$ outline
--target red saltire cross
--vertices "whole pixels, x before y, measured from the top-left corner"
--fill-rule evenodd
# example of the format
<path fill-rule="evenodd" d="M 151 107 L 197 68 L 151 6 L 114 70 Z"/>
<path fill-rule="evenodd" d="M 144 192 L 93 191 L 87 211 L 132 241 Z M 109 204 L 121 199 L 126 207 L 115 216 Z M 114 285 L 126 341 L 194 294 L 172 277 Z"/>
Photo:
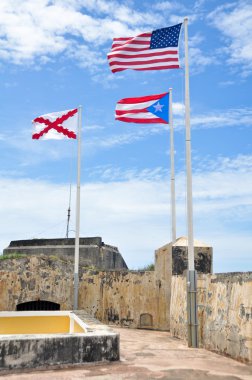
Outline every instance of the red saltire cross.
<path fill-rule="evenodd" d="M 32 135 L 32 139 L 38 139 L 48 132 L 49 130 L 54 129 L 58 132 L 63 134 L 69 138 L 71 138 L 76 139 L 76 135 L 75 132 L 69 130 L 61 125 L 62 123 L 74 115 L 78 112 L 78 108 L 71 110 L 65 114 L 59 117 L 54 121 L 52 122 L 49 120 L 41 116 L 33 120 L 34 122 L 38 123 L 42 123 L 46 125 L 46 127 L 38 133 L 36 133 Z"/>

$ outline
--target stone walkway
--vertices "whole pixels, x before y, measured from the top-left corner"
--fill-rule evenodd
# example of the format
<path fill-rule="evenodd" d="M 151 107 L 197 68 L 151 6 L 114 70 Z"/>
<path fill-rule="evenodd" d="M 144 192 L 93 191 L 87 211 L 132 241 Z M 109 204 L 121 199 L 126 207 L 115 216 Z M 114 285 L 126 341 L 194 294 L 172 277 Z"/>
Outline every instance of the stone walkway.
<path fill-rule="evenodd" d="M 123 380 L 127 379 L 138 380 L 150 380 L 154 379 L 165 380 L 252 380 L 252 367 L 233 360 L 202 349 L 196 349 L 188 348 L 185 343 L 177 339 L 170 337 L 170 333 L 154 331 L 116 328 L 114 330 L 120 333 L 121 345 L 121 361 L 96 365 L 87 365 L 73 368 L 42 371 L 2 375 L 0 379 L 19 380 L 78 380 L 86 378 L 93 380 Z"/>

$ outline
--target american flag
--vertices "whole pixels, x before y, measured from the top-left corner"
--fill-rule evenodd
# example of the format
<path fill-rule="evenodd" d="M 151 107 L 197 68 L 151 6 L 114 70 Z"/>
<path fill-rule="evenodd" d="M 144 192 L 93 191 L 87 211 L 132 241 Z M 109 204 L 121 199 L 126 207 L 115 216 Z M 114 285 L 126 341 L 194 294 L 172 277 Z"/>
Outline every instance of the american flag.
<path fill-rule="evenodd" d="M 116 105 L 115 118 L 117 120 L 125 122 L 142 123 L 156 123 L 169 124 L 169 93 L 164 93 L 162 94 L 152 95 L 140 97 L 129 98 L 125 98 L 118 101 Z"/>
<path fill-rule="evenodd" d="M 179 51 L 178 46 L 181 27 L 182 23 L 169 27 L 155 30 L 149 33 L 143 33 L 134 37 L 114 38 L 111 51 L 107 56 L 112 73 L 128 69 L 141 70 L 155 70 L 179 68 Z"/>

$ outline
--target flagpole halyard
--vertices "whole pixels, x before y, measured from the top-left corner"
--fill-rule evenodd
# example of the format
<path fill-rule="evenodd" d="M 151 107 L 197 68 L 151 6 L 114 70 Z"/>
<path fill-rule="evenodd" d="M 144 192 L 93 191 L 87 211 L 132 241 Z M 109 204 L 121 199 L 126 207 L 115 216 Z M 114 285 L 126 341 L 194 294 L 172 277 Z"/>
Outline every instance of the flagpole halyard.
<path fill-rule="evenodd" d="M 186 138 L 186 157 L 187 179 L 187 217 L 188 239 L 188 268 L 187 279 L 188 295 L 187 299 L 188 317 L 188 345 L 194 347 L 198 347 L 197 320 L 197 282 L 194 264 L 194 252 L 193 229 L 193 216 L 192 193 L 192 180 L 191 157 L 191 142 L 190 119 L 190 106 L 189 83 L 189 70 L 188 47 L 188 19 L 187 16 L 184 20 L 185 55 L 185 116 Z"/>
<path fill-rule="evenodd" d="M 77 159 L 77 178 L 76 201 L 76 216 L 75 239 L 75 245 L 74 268 L 74 304 L 73 306 L 74 310 L 78 310 L 78 298 L 79 276 L 79 242 L 80 220 L 80 186 L 81 164 L 81 138 L 82 116 L 82 108 L 80 105 L 78 108 L 78 133 L 77 140 L 78 138 Z"/>

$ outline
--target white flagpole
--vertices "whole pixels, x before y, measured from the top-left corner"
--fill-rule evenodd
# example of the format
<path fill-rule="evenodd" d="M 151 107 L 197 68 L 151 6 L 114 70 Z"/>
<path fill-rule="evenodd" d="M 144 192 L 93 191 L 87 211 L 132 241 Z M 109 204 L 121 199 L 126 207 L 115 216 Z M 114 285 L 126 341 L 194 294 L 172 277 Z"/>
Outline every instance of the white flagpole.
<path fill-rule="evenodd" d="M 193 229 L 193 216 L 192 193 L 192 181 L 191 158 L 191 143 L 190 120 L 190 108 L 189 85 L 189 71 L 188 48 L 188 18 L 184 18 L 185 51 L 185 115 L 186 137 L 186 156 L 187 178 L 187 215 L 188 237 L 188 274 L 187 278 L 188 292 L 188 345 L 194 347 L 198 347 L 197 330 L 197 303 L 196 296 L 197 292 L 196 275 L 194 264 L 194 252 Z"/>
<path fill-rule="evenodd" d="M 172 235 L 172 243 L 174 244 L 176 240 L 176 215 L 175 194 L 175 179 L 174 158 L 174 135 L 173 122 L 172 101 L 172 88 L 169 88 L 169 116 L 170 138 L 170 168 L 171 172 L 170 176 L 171 186 L 171 213 Z"/>
<path fill-rule="evenodd" d="M 77 134 L 78 142 L 77 165 L 77 180 L 76 203 L 76 224 L 75 228 L 76 232 L 75 237 L 75 246 L 74 267 L 74 310 L 78 310 L 78 297 L 79 275 L 79 241 L 80 219 L 80 185 L 81 163 L 81 138 L 82 116 L 82 108 L 80 105 L 78 108 L 78 136 Z"/>

